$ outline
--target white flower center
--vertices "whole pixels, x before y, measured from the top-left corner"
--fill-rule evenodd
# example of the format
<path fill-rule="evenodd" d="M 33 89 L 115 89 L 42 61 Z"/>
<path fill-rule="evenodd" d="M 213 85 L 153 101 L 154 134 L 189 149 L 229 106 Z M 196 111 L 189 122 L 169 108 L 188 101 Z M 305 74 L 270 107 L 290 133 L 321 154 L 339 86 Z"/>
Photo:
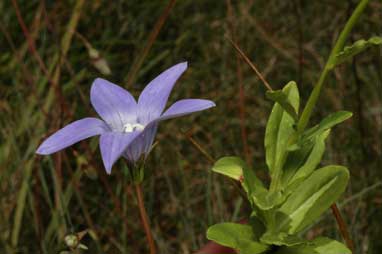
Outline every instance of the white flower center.
<path fill-rule="evenodd" d="M 144 125 L 137 123 L 126 123 L 123 127 L 123 132 L 128 133 L 135 131 L 142 131 L 145 127 Z"/>

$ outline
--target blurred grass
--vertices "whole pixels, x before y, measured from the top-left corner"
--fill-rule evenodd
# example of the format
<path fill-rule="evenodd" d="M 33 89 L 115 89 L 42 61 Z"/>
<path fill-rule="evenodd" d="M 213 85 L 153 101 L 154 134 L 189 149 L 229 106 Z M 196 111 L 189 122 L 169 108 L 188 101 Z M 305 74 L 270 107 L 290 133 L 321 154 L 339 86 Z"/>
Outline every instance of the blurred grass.
<path fill-rule="evenodd" d="M 171 102 L 184 97 L 210 98 L 216 102 L 217 107 L 204 113 L 162 123 L 157 138 L 159 142 L 149 158 L 144 189 L 151 222 L 160 253 L 191 253 L 205 242 L 204 232 L 211 223 L 238 219 L 248 215 L 248 206 L 226 179 L 210 173 L 211 162 L 189 141 L 188 134 L 214 158 L 226 155 L 239 155 L 251 162 L 260 177 L 266 176 L 262 143 L 265 124 L 272 105 L 264 96 L 265 89 L 247 65 L 237 60 L 237 54 L 223 35 L 231 36 L 256 64 L 273 88 L 279 88 L 291 80 L 296 80 L 305 101 L 317 78 L 334 41 L 356 2 L 348 0 L 328 1 L 232 1 L 231 12 L 226 1 L 198 0 L 177 1 L 136 73 L 135 82 L 128 85 L 129 73 L 140 59 L 155 25 L 168 4 L 164 1 L 87 1 L 81 6 L 81 1 L 32 1 L 18 0 L 18 7 L 29 36 L 29 44 L 11 1 L 0 1 L 0 134 L 0 253 L 57 253 L 64 248 L 63 235 L 87 229 L 92 231 L 83 241 L 89 248 L 89 253 L 141 253 L 147 251 L 133 192 L 123 179 L 122 162 L 116 165 L 110 178 L 104 174 L 96 138 L 82 142 L 56 155 L 45 157 L 35 156 L 34 151 L 43 138 L 69 122 L 95 113 L 90 105 L 88 94 L 93 80 L 100 75 L 125 87 L 136 96 L 149 81 L 166 68 L 186 59 L 190 67 L 178 83 L 171 96 Z M 334 130 L 331 136 L 325 162 L 343 164 L 349 167 L 352 177 L 341 210 L 350 228 L 358 253 L 378 253 L 381 248 L 382 220 L 381 170 L 382 162 L 382 49 L 374 48 L 338 68 L 326 86 L 312 123 L 334 110 L 345 109 L 355 112 L 354 118 Z M 381 34 L 382 6 L 380 0 L 372 0 L 353 33 L 353 40 Z M 323 234 L 341 239 L 330 213 L 306 233 L 308 237 Z M 99 53 L 99 57 L 107 63 L 112 73 L 105 76 L 96 63 L 100 59 L 89 56 L 89 45 Z M 31 50 L 31 41 L 37 50 Z"/>

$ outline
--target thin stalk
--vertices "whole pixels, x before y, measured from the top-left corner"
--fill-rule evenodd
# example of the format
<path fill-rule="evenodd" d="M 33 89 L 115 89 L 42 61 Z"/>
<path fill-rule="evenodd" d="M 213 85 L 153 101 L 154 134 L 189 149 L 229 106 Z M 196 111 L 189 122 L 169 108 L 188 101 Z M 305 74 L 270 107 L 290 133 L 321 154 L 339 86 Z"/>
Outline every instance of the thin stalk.
<path fill-rule="evenodd" d="M 137 197 L 138 205 L 141 219 L 149 246 L 150 252 L 150 254 L 156 254 L 156 250 L 155 243 L 153 239 L 151 228 L 150 229 L 147 212 L 145 207 L 144 202 L 141 184 L 139 183 L 135 183 L 135 189 Z"/>
<path fill-rule="evenodd" d="M 354 246 L 353 242 L 350 237 L 348 229 L 344 220 L 342 217 L 340 212 L 336 204 L 333 204 L 331 207 L 332 212 L 336 220 L 340 231 L 344 240 L 345 240 L 346 244 L 351 251 L 353 254 L 354 252 Z"/>
<path fill-rule="evenodd" d="M 12 4 L 14 8 L 17 18 L 27 42 L 27 43 L 29 50 L 37 62 L 40 68 L 44 74 L 48 77 L 48 71 L 45 64 L 44 63 L 36 48 L 36 47 L 35 43 L 33 39 L 30 35 L 30 33 L 24 21 L 21 13 L 19 7 L 18 3 L 16 0 L 12 0 Z"/>
<path fill-rule="evenodd" d="M 331 70 L 331 66 L 333 63 L 337 54 L 343 49 L 345 43 L 349 36 L 352 29 L 357 22 L 366 6 L 369 0 L 361 0 L 353 13 L 347 22 L 330 54 L 323 71 L 308 100 L 297 126 L 297 130 L 299 134 L 303 133 L 309 122 L 311 115 L 320 95 L 323 85 L 327 79 L 328 75 Z M 336 204 L 334 203 L 331 207 L 334 216 L 336 220 L 343 238 L 346 242 L 347 245 L 352 252 L 354 251 L 354 246 L 347 228 L 345 223 L 340 213 Z"/>
<path fill-rule="evenodd" d="M 352 29 L 357 22 L 366 6 L 369 0 L 361 0 L 353 13 L 347 22 L 344 28 L 340 34 L 336 43 L 334 47 L 331 52 L 319 79 L 312 92 L 303 111 L 300 119 L 297 126 L 298 133 L 302 133 L 308 124 L 313 110 L 318 100 L 322 87 L 326 80 L 331 69 L 331 65 L 335 59 L 336 55 L 342 50 L 349 35 Z"/>
<path fill-rule="evenodd" d="M 255 64 L 250 61 L 250 60 L 246 55 L 239 47 L 235 42 L 230 39 L 231 38 L 226 37 L 226 38 L 240 55 L 243 59 L 250 67 L 256 74 L 258 77 L 269 91 L 273 91 L 271 86 L 270 85 L 265 79 L 261 73 L 255 65 Z"/>

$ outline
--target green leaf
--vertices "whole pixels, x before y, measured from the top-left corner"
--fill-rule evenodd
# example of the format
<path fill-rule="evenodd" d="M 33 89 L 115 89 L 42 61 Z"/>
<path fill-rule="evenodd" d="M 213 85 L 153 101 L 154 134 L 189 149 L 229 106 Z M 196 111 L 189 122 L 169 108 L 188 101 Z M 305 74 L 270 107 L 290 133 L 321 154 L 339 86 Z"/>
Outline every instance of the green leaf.
<path fill-rule="evenodd" d="M 239 181 L 242 182 L 243 187 L 250 196 L 253 190 L 258 189 L 264 189 L 262 182 L 257 178 L 253 171 L 241 158 L 233 156 L 228 156 L 220 159 L 215 163 L 212 169 L 214 172 L 219 173 Z"/>
<path fill-rule="evenodd" d="M 252 211 L 248 223 L 252 228 L 256 241 L 258 241 L 262 235 L 263 235 L 266 230 L 265 226 L 263 222 L 258 216 L 255 211 Z"/>
<path fill-rule="evenodd" d="M 207 238 L 221 245 L 239 250 L 241 254 L 256 254 L 264 252 L 268 249 L 268 245 L 260 243 L 257 238 L 254 232 L 252 227 L 250 225 L 246 225 L 234 223 L 220 223 L 212 226 L 207 230 Z"/>
<path fill-rule="evenodd" d="M 243 177 L 244 181 L 242 183 L 243 187 L 246 191 L 250 200 L 261 210 L 269 210 L 283 202 L 284 198 L 280 191 L 274 192 L 270 192 L 265 188 L 260 180 L 256 176 L 253 170 L 247 167 L 243 167 Z"/>
<path fill-rule="evenodd" d="M 331 64 L 329 64 L 329 69 L 332 69 L 338 65 L 350 59 L 354 56 L 362 52 L 368 48 L 372 46 L 375 46 L 382 45 L 382 37 L 374 36 L 367 40 L 362 39 L 357 41 L 352 45 L 350 46 L 346 46 L 343 51 L 340 52 L 336 55 Z"/>
<path fill-rule="evenodd" d="M 309 142 L 299 149 L 290 153 L 284 167 L 282 182 L 285 187 L 294 183 L 298 180 L 302 179 L 302 180 L 309 176 L 316 168 L 319 164 L 323 156 L 325 149 L 325 141 L 330 133 L 330 128 L 319 135 L 316 136 L 313 142 Z"/>
<path fill-rule="evenodd" d="M 311 140 L 318 135 L 322 134 L 325 131 L 342 122 L 348 119 L 352 116 L 352 113 L 348 111 L 339 111 L 334 113 L 333 113 L 324 118 L 319 124 L 309 129 L 305 132 L 303 134 L 301 139 L 303 143 L 308 141 Z"/>
<path fill-rule="evenodd" d="M 242 168 L 243 174 L 243 180 L 242 184 L 244 189 L 245 189 L 249 196 L 251 196 L 258 191 L 266 191 L 266 189 L 263 185 L 263 184 L 256 176 L 253 170 L 250 168 L 248 166 L 244 161 L 241 161 Z"/>
<path fill-rule="evenodd" d="M 267 251 L 269 247 L 266 245 L 258 242 L 252 241 L 243 240 L 239 240 L 238 245 L 238 249 L 240 254 L 258 254 L 263 253 Z"/>
<path fill-rule="evenodd" d="M 257 207 L 264 211 L 270 210 L 279 205 L 285 200 L 286 196 L 283 195 L 281 191 L 277 191 L 271 192 L 264 188 L 263 189 L 259 189 L 255 190 L 252 194 L 252 198 Z"/>
<path fill-rule="evenodd" d="M 319 237 L 314 240 L 304 244 L 292 246 L 293 247 L 282 247 L 273 254 L 351 254 L 351 251 L 345 246 L 341 243 L 337 241 L 327 238 L 323 237 Z"/>
<path fill-rule="evenodd" d="M 265 138 L 266 162 L 271 173 L 272 178 L 274 174 L 279 174 L 283 165 L 285 161 L 287 150 L 288 144 L 291 138 L 295 133 L 294 126 L 296 122 L 283 108 L 279 103 L 275 103 L 271 113 L 266 127 Z M 290 82 L 283 88 L 283 92 L 287 96 L 288 100 L 297 113 L 299 108 L 299 95 L 297 87 L 295 82 Z"/>
<path fill-rule="evenodd" d="M 294 234 L 304 229 L 312 223 L 339 198 L 346 188 L 349 176 L 348 170 L 345 167 L 330 165 L 317 170 L 313 173 L 305 180 L 298 185 L 289 196 L 285 202 L 276 212 L 276 231 L 285 232 L 289 234 Z"/>
<path fill-rule="evenodd" d="M 239 224 L 235 223 L 220 223 L 212 226 L 208 228 L 207 233 L 207 239 L 211 240 L 221 245 L 233 248 L 237 248 L 238 242 L 239 239 L 244 240 L 256 240 L 250 225 Z"/>
<path fill-rule="evenodd" d="M 231 156 L 227 157 L 224 157 L 220 159 L 216 162 L 212 168 L 213 171 L 224 175 L 239 181 L 243 176 L 243 168 L 247 166 L 246 165 L 244 161 L 238 157 Z"/>
<path fill-rule="evenodd" d="M 296 110 L 296 109 L 289 99 L 287 94 L 282 90 L 278 90 L 274 91 L 267 91 L 266 93 L 266 97 L 281 105 L 281 106 L 296 122 L 298 119 L 298 113 Z"/>
<path fill-rule="evenodd" d="M 212 169 L 213 171 L 227 176 L 241 182 L 244 189 L 247 192 L 249 200 L 254 202 L 260 209 L 266 210 L 271 208 L 277 203 L 276 201 L 281 197 L 278 197 L 275 192 L 271 195 L 269 194 L 267 189 L 263 186 L 262 182 L 257 178 L 253 170 L 249 168 L 247 164 L 243 160 L 238 157 L 232 157 L 224 157 L 218 160 L 215 164 Z"/>
<path fill-rule="evenodd" d="M 292 246 L 300 244 L 307 242 L 306 241 L 300 238 L 295 235 L 290 235 L 284 232 L 279 232 L 267 231 L 260 239 L 261 242 L 271 245 L 284 246 Z"/>
<path fill-rule="evenodd" d="M 290 184 L 292 184 L 298 180 L 303 179 L 307 177 L 314 171 L 321 161 L 322 158 L 325 150 L 325 141 L 327 137 L 328 137 L 330 133 L 330 129 L 328 129 L 316 136 L 316 138 L 315 143 L 307 159 L 303 165 L 298 170 L 291 180 L 290 179 Z"/>

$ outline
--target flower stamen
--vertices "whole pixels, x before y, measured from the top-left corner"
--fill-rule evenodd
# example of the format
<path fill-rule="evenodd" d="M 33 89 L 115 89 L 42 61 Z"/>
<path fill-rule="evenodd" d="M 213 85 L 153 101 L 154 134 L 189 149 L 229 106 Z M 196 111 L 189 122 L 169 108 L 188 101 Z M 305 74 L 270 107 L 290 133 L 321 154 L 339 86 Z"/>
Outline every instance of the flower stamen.
<path fill-rule="evenodd" d="M 128 123 L 126 123 L 123 127 L 123 132 L 128 133 L 135 131 L 142 131 L 145 127 L 144 125 L 137 123 L 132 123 L 134 124 Z"/>

